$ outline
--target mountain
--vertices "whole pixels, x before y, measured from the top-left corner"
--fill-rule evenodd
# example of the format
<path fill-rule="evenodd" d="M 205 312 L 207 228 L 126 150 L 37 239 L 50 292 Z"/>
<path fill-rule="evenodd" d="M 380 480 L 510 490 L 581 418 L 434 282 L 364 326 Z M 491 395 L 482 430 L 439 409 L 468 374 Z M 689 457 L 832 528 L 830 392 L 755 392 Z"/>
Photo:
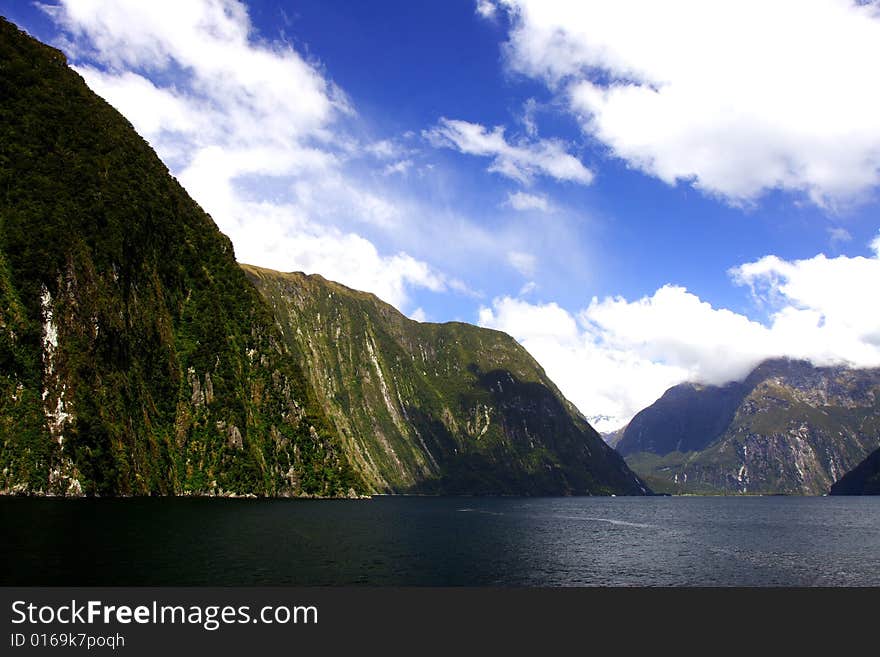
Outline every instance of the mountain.
<path fill-rule="evenodd" d="M 671 452 L 690 452 L 702 450 L 721 436 L 733 420 L 737 409 L 745 397 L 749 389 L 747 384 L 735 382 L 720 387 L 686 383 L 675 386 L 666 391 L 662 397 L 650 407 L 638 413 L 618 436 L 615 445 L 619 452 L 624 455 L 640 452 L 648 452 L 664 456 Z"/>
<path fill-rule="evenodd" d="M 28 37 L 7 21 L 0 19 L 0 493 L 58 495 L 186 495 L 354 496 L 373 492 L 566 493 L 640 493 L 644 490 L 619 456 L 607 448 L 522 348 L 507 336 L 466 325 L 416 325 L 377 299 L 319 279 L 238 267 L 231 244 L 121 115 L 89 90 L 59 52 Z"/>
<path fill-rule="evenodd" d="M 687 383 L 669 389 L 659 400 L 633 417 L 616 446 L 629 465 L 657 492 L 691 493 L 753 493 L 822 494 L 842 475 L 880 445 L 880 369 L 849 369 L 842 367 L 815 367 L 804 361 L 773 359 L 760 364 L 742 381 L 714 387 Z"/>
<path fill-rule="evenodd" d="M 625 426 L 618 429 L 611 431 L 605 432 L 601 432 L 600 434 L 606 443 L 613 448 L 616 448 L 618 443 L 622 439 L 624 432 Z"/>
<path fill-rule="evenodd" d="M 63 54 L 32 39 L 4 20 L 0 25 L 0 327 L 0 489 L 9 492 L 109 495 L 244 493 L 280 495 L 339 495 L 367 490 L 363 481 L 347 462 L 323 412 L 309 396 L 304 380 L 279 337 L 270 311 L 235 262 L 231 243 L 185 192 L 130 124 L 69 69 Z"/>
<path fill-rule="evenodd" d="M 371 294 L 356 291 L 314 275 L 286 274 L 244 265 L 245 272 L 271 305 L 291 352 L 303 355 L 299 363 L 346 445 L 352 462 L 376 490 L 404 492 L 570 494 L 647 492 L 617 453 L 610 449 L 571 403 L 567 402 L 534 359 L 516 341 L 504 333 L 455 322 L 440 324 L 414 322 Z"/>
<path fill-rule="evenodd" d="M 880 449 L 877 449 L 852 470 L 847 473 L 830 488 L 830 495 L 880 495 Z"/>

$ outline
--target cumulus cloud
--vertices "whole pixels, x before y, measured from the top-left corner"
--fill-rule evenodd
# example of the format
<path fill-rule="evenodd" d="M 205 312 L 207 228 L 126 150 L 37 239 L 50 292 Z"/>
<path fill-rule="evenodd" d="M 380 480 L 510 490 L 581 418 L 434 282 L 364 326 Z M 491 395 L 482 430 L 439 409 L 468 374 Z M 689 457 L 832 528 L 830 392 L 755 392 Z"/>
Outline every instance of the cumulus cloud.
<path fill-rule="evenodd" d="M 823 253 L 811 259 L 788 261 L 772 256 L 734 268 L 731 273 L 735 281 L 749 287 L 753 295 L 771 308 L 771 332 L 775 340 L 774 347 L 791 356 L 807 358 L 822 363 L 842 362 L 865 366 L 880 366 L 880 309 L 871 296 L 880 284 L 880 236 L 871 243 L 872 256 L 827 258 Z"/>
<path fill-rule="evenodd" d="M 419 307 L 409 314 L 409 318 L 415 321 L 420 322 L 424 322 L 428 321 L 427 315 L 423 308 Z"/>
<path fill-rule="evenodd" d="M 480 124 L 442 118 L 435 127 L 423 132 L 423 136 L 434 146 L 454 149 L 466 154 L 493 158 L 489 170 L 528 185 L 536 175 L 547 176 L 557 180 L 587 185 L 593 181 L 593 174 L 579 159 L 567 152 L 565 144 L 559 140 L 549 139 L 527 141 L 523 140 L 512 143 L 506 139 L 502 125 L 490 129 Z"/>
<path fill-rule="evenodd" d="M 509 193 L 506 204 L 516 210 L 522 211 L 537 210 L 543 212 L 549 212 L 551 208 L 550 204 L 546 197 L 542 195 L 530 194 L 519 191 L 514 193 Z"/>
<path fill-rule="evenodd" d="M 871 245 L 873 256 L 829 258 L 821 254 L 809 259 L 787 261 L 771 255 L 730 270 L 733 283 L 746 286 L 770 314 L 766 325 L 724 308 L 715 308 L 681 286 L 666 285 L 647 297 L 631 301 L 621 297 L 593 298 L 587 307 L 574 314 L 553 303 L 540 304 L 509 297 L 497 298 L 479 311 L 479 324 L 510 333 L 534 355 L 566 396 L 588 416 L 599 430 L 610 430 L 625 424 L 634 414 L 657 399 L 669 387 L 686 380 L 717 384 L 742 378 L 765 358 L 784 356 L 807 359 L 818 365 L 843 364 L 858 367 L 880 367 L 880 309 L 870 296 L 880 283 L 880 236 Z"/>
<path fill-rule="evenodd" d="M 357 116 L 345 93 L 325 76 L 319 65 L 305 58 L 287 44 L 256 38 L 245 6 L 236 0 L 198 0 L 176 3 L 141 2 L 137 0 L 62 0 L 59 4 L 43 7 L 62 28 L 78 71 L 96 92 L 120 110 L 152 145 L 190 193 L 204 207 L 233 242 L 239 260 L 283 270 L 317 272 L 351 286 L 372 291 L 399 307 L 407 304 L 411 288 L 447 289 L 443 276 L 407 253 L 380 253 L 376 246 L 351 227 L 358 224 L 385 230 L 396 230 L 402 219 L 396 203 L 348 172 L 346 164 L 354 151 L 389 161 L 385 173 L 405 173 L 408 168 L 401 146 L 391 139 L 359 145 L 340 124 Z"/>
<path fill-rule="evenodd" d="M 873 84 L 880 55 L 880 10 L 877 3 L 840 0 L 778 0 L 769 3 L 762 0 L 674 0 L 670 3 L 641 0 L 567 2 L 563 0 L 499 0 L 513 22 L 505 53 L 509 68 L 544 82 L 580 120 L 583 130 L 633 167 L 671 184 L 685 180 L 703 191 L 738 204 L 751 202 L 772 188 L 804 194 L 823 207 L 850 202 L 870 193 L 880 182 L 880 86 Z"/>

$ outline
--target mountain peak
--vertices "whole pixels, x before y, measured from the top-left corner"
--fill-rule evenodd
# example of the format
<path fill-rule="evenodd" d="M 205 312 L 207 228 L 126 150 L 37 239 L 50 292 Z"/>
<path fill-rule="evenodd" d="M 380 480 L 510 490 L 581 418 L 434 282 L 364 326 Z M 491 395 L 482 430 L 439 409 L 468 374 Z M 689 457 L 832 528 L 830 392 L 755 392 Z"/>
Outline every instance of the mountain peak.
<path fill-rule="evenodd" d="M 878 445 L 880 430 L 880 369 L 850 369 L 842 366 L 816 367 L 807 361 L 781 358 L 762 362 L 741 382 L 701 387 L 685 384 L 669 389 L 659 400 L 635 416 L 616 445 L 631 466 L 657 490 L 675 492 L 776 492 L 819 494 L 826 492 L 832 483 Z"/>

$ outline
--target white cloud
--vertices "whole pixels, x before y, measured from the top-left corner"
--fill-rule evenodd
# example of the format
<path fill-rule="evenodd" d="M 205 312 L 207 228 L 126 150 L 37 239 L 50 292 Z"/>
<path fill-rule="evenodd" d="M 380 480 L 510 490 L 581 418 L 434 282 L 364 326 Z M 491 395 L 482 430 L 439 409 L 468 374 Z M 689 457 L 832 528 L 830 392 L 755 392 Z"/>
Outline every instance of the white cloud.
<path fill-rule="evenodd" d="M 368 144 L 365 148 L 367 152 L 380 159 L 390 159 L 397 156 L 400 151 L 399 147 L 391 140 L 385 139 Z"/>
<path fill-rule="evenodd" d="M 506 297 L 493 300 L 492 308 L 482 307 L 479 314 L 479 325 L 504 331 L 516 338 L 539 362 L 564 395 L 589 417 L 595 428 L 601 431 L 614 429 L 624 423 L 636 412 L 656 399 L 656 394 L 687 377 L 687 372 L 680 368 L 652 362 L 628 350 L 605 347 L 598 343 L 599 338 L 580 326 L 576 317 L 556 304 L 533 304 L 522 300 Z"/>
<path fill-rule="evenodd" d="M 821 363 L 844 362 L 864 366 L 880 366 L 880 305 L 874 302 L 873 296 L 880 285 L 880 236 L 872 242 L 873 257 L 828 257 L 821 254 L 806 260 L 786 261 L 771 255 L 736 268 L 731 273 L 736 281 L 749 287 L 754 295 L 771 307 L 771 330 L 778 349 L 784 349 L 787 355 L 808 358 Z"/>
<path fill-rule="evenodd" d="M 508 142 L 502 126 L 497 126 L 490 130 L 482 125 L 465 121 L 441 118 L 437 126 L 423 132 L 423 136 L 434 146 L 455 149 L 466 154 L 494 158 L 489 170 L 528 185 L 536 175 L 548 176 L 560 181 L 567 181 L 587 185 L 593 181 L 593 173 L 567 151 L 564 143 L 554 139 Z"/>
<path fill-rule="evenodd" d="M 409 318 L 415 321 L 420 322 L 428 322 L 428 317 L 426 313 L 423 308 L 419 307 L 409 314 Z"/>
<path fill-rule="evenodd" d="M 383 175 L 390 175 L 395 174 L 406 175 L 413 166 L 413 161 L 409 159 L 401 160 L 388 164 L 383 170 Z"/>
<path fill-rule="evenodd" d="M 529 277 L 533 277 L 536 270 L 537 264 L 537 258 L 532 254 L 520 251 L 510 251 L 507 256 L 508 263 L 524 276 Z"/>
<path fill-rule="evenodd" d="M 163 89 L 156 86 L 146 78 L 130 71 L 119 73 L 105 73 L 93 67 L 78 67 L 78 71 L 87 79 L 91 88 L 101 96 L 112 96 L 116 107 L 144 134 L 158 137 L 164 132 L 188 135 L 203 134 L 207 131 L 213 132 L 216 128 L 216 124 L 205 120 L 210 113 L 204 108 L 197 106 L 191 100 L 170 88 Z"/>
<path fill-rule="evenodd" d="M 408 130 L 400 138 L 384 139 L 363 144 L 354 142 L 351 149 L 355 157 L 361 151 L 379 160 L 391 162 L 386 167 L 386 171 L 396 167 L 396 172 L 404 172 L 414 165 L 411 158 L 419 154 L 419 150 L 407 144 L 405 140 L 411 139 L 415 134 Z"/>
<path fill-rule="evenodd" d="M 118 72 L 133 68 L 145 72 L 172 71 L 176 66 L 189 77 L 189 93 L 218 104 L 228 120 L 216 126 L 234 140 L 254 139 L 280 142 L 324 131 L 336 111 L 351 111 L 340 91 L 324 78 L 316 67 L 307 62 L 289 47 L 256 42 L 251 39 L 251 26 L 245 5 L 233 0 L 204 0 L 176 3 L 146 3 L 135 0 L 65 0 L 50 13 L 76 36 L 85 37 L 91 45 L 91 56 Z"/>
<path fill-rule="evenodd" d="M 344 93 L 325 77 L 319 65 L 308 61 L 288 45 L 256 38 L 245 5 L 235 0 L 197 0 L 176 3 L 144 2 L 137 0 L 67 0 L 45 9 L 65 31 L 80 73 L 92 88 L 120 110 L 153 146 L 186 188 L 232 240 L 239 260 L 287 271 L 301 270 L 326 276 L 357 288 L 370 290 L 396 306 L 407 305 L 411 288 L 447 289 L 444 277 L 425 263 L 405 253 L 380 253 L 374 244 L 351 228 L 356 225 L 387 231 L 397 230 L 403 218 L 395 202 L 346 169 L 348 158 L 364 153 L 383 160 L 397 157 L 403 151 L 392 139 L 359 145 L 340 124 L 357 116 Z M 399 162 L 388 166 L 403 174 L 409 165 Z"/>
<path fill-rule="evenodd" d="M 514 24 L 505 51 L 508 64 L 514 70 L 543 81 L 581 121 L 583 129 L 630 165 L 671 184 L 684 180 L 710 194 L 722 196 L 735 203 L 748 203 L 772 188 L 807 194 L 816 204 L 831 205 L 853 201 L 871 192 L 880 182 L 880 86 L 873 83 L 880 54 L 880 10 L 877 3 L 840 0 L 721 0 L 623 1 L 501 0 Z"/>
<path fill-rule="evenodd" d="M 551 207 L 546 197 L 542 195 L 529 194 L 524 192 L 519 191 L 514 193 L 509 193 L 506 204 L 516 210 L 521 211 L 538 210 L 542 212 L 549 212 Z"/>
<path fill-rule="evenodd" d="M 445 281 L 425 264 L 403 253 L 392 256 L 381 256 L 371 242 L 355 234 L 344 234 L 331 230 L 319 230 L 313 235 L 301 233 L 287 245 L 274 264 L 276 268 L 284 269 L 283 263 L 294 260 L 302 271 L 320 273 L 326 277 L 357 289 L 371 291 L 383 300 L 397 307 L 402 307 L 407 299 L 406 287 L 411 284 L 438 292 L 446 289 Z"/>
<path fill-rule="evenodd" d="M 784 356 L 807 359 L 818 365 L 843 364 L 859 367 L 880 367 L 880 309 L 872 297 L 880 284 L 880 236 L 872 243 L 873 257 L 827 257 L 821 254 L 811 259 L 786 261 L 772 255 L 731 270 L 732 281 L 749 287 L 756 299 L 770 309 L 768 326 L 754 321 L 740 314 L 708 304 L 682 287 L 666 285 L 651 295 L 631 302 L 621 297 L 594 298 L 586 308 L 574 315 L 554 304 L 536 304 L 508 297 L 499 298 L 480 310 L 479 324 L 511 333 L 540 362 L 565 395 L 602 430 L 610 430 L 627 422 L 636 412 L 653 402 L 669 387 L 686 380 L 717 384 L 742 378 L 765 358 Z"/>
<path fill-rule="evenodd" d="M 523 113 L 521 119 L 527 135 L 533 138 L 537 136 L 538 130 L 535 114 L 537 113 L 538 107 L 537 101 L 533 98 L 528 98 L 523 105 Z"/>
<path fill-rule="evenodd" d="M 492 0 L 476 0 L 476 6 L 475 10 L 478 15 L 485 19 L 495 19 L 497 12 L 497 8 L 495 4 Z"/>

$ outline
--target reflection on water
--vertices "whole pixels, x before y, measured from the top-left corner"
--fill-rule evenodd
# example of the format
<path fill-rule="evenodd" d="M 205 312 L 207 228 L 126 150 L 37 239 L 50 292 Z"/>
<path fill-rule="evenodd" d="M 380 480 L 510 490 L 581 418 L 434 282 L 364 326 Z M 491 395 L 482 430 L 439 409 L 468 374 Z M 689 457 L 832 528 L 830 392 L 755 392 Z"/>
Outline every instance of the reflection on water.
<path fill-rule="evenodd" d="M 382 497 L 367 501 L 175 499 L 63 500 L 0 498 L 0 518 L 5 534 L 0 546 L 0 585 L 481 585 L 524 586 L 635 585 L 880 585 L 880 498 L 432 498 Z"/>

